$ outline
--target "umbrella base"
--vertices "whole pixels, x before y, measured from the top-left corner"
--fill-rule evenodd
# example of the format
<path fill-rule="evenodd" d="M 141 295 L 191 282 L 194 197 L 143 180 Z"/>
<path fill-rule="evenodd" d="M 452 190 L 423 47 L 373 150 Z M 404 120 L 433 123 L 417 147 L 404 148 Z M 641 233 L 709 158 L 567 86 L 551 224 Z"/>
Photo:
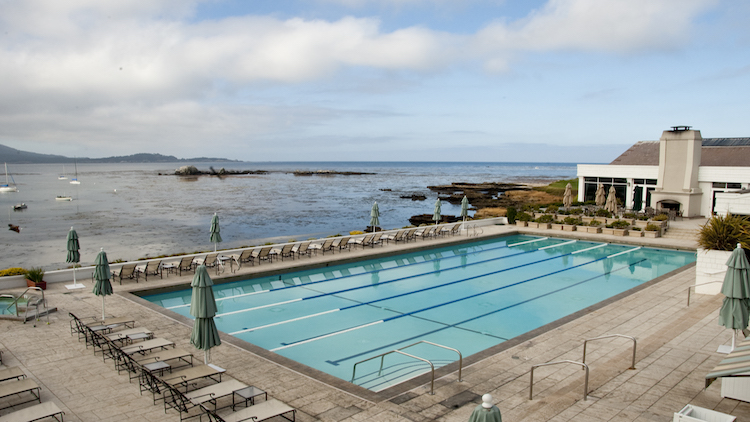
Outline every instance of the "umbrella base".
<path fill-rule="evenodd" d="M 82 284 L 74 283 L 75 284 L 65 285 L 66 289 L 70 290 L 77 289 L 81 289 L 86 287 L 86 286 Z"/>
<path fill-rule="evenodd" d="M 733 349 L 732 346 L 728 345 L 722 345 L 718 347 L 717 352 L 719 353 L 726 354 L 730 353 Z"/>

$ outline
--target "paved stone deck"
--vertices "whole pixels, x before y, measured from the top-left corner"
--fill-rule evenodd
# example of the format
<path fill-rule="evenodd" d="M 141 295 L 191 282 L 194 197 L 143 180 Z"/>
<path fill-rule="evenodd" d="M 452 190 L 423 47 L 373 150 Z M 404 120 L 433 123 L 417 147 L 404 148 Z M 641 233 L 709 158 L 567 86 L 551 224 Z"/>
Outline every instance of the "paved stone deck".
<path fill-rule="evenodd" d="M 720 397 L 720 381 L 703 391 L 703 376 L 721 360 L 716 347 L 729 343 L 731 334 L 716 323 L 722 296 L 695 295 L 690 306 L 686 307 L 687 289 L 694 282 L 695 270 L 691 266 L 650 284 L 630 295 L 569 320 L 545 332 L 531 334 L 517 344 L 465 367 L 462 383 L 454 372 L 437 379 L 435 395 L 430 395 L 428 382 L 392 396 L 354 394 L 321 382 L 257 354 L 235 346 L 228 338 L 212 352 L 212 362 L 227 369 L 228 375 L 268 391 L 269 395 L 298 409 L 297 421 L 466 421 L 483 394 L 492 393 L 505 421 L 671 421 L 673 413 L 689 403 L 731 414 L 742 420 L 750 417 L 750 404 Z M 118 375 L 110 361 L 105 362 L 70 334 L 68 311 L 81 316 L 94 316 L 101 312 L 101 299 L 92 294 L 90 280 L 85 290 L 68 292 L 60 282 L 47 289 L 48 303 L 60 310 L 50 316 L 51 325 L 0 321 L 0 348 L 5 366 L 19 366 L 42 387 L 42 400 L 55 402 L 66 412 L 65 421 L 150 421 L 179 420 L 179 414 L 152 403 L 150 395 L 139 395 L 137 382 L 130 383 L 126 374 Z M 114 286 L 116 294 L 106 298 L 107 314 L 134 316 L 140 326 L 150 327 L 157 336 L 174 340 L 178 347 L 194 350 L 189 344 L 190 326 L 178 318 L 170 318 L 132 299 L 126 292 L 142 288 L 188 283 L 191 277 L 168 277 Z M 459 239 L 449 238 L 322 256 L 260 265 L 243 270 L 243 274 L 262 271 L 281 271 L 296 265 L 322 264 L 329 259 L 355 259 L 371 253 L 394 253 L 408 248 L 427 247 Z M 532 365 L 557 360 L 581 360 L 583 339 L 616 333 L 638 338 L 636 369 L 630 371 L 631 341 L 619 338 L 590 342 L 586 357 L 591 369 L 587 400 L 583 400 L 583 370 L 569 364 L 536 369 L 533 400 L 529 400 L 529 373 Z M 589 235 L 606 241 L 636 241 L 654 246 L 696 248 L 692 238 L 640 239 Z M 496 226 L 484 230 L 484 236 L 513 232 L 517 228 Z M 696 228 L 701 221 L 676 222 L 675 227 Z M 548 235 L 571 235 L 543 230 Z M 7 405 L 9 400 L 0 400 L 0 407 Z M 198 361 L 203 353 L 195 350 Z"/>

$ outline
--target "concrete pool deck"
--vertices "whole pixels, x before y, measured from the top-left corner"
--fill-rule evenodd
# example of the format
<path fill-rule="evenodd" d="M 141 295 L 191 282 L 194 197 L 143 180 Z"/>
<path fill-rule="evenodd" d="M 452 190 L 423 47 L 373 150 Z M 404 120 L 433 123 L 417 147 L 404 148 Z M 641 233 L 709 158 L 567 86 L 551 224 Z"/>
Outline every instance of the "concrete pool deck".
<path fill-rule="evenodd" d="M 264 356 L 238 347 L 224 335 L 222 345 L 212 350 L 212 362 L 224 368 L 229 376 L 268 391 L 271 396 L 298 409 L 298 421 L 466 421 L 483 394 L 491 392 L 506 421 L 667 421 L 687 403 L 738 416 L 739 420 L 750 417 L 750 404 L 720 397 L 720 380 L 703 391 L 704 377 L 722 358 L 716 347 L 730 342 L 731 334 L 717 323 L 722 296 L 694 295 L 690 307 L 686 307 L 687 288 L 695 282 L 695 267 L 689 267 L 654 282 L 628 296 L 608 302 L 576 318 L 567 319 L 548 331 L 530 334 L 504 350 L 480 358 L 463 369 L 463 381 L 458 383 L 456 371 L 435 380 L 435 395 L 429 395 L 429 380 L 392 396 L 367 396 L 322 382 Z M 68 311 L 83 317 L 101 314 L 101 299 L 91 294 L 91 280 L 85 280 L 86 289 L 69 292 L 62 283 L 51 284 L 45 294 L 50 305 L 60 310 L 50 316 L 50 326 L 41 321 L 35 326 L 1 319 L 0 349 L 5 367 L 18 366 L 42 387 L 42 401 L 53 401 L 66 412 L 65 421 L 151 421 L 180 420 L 176 411 L 165 413 L 161 405 L 154 406 L 148 394 L 140 396 L 137 383 L 128 383 L 128 376 L 114 371 L 111 361 L 105 362 L 70 334 Z M 149 282 L 114 284 L 115 295 L 106 298 L 107 314 L 134 317 L 138 326 L 151 328 L 156 336 L 170 339 L 199 358 L 203 354 L 189 345 L 190 326 L 178 318 L 170 318 L 132 298 L 127 291 L 187 284 L 193 274 L 181 277 L 149 278 Z M 297 265 L 324 265 L 328 260 L 355 259 L 371 254 L 392 253 L 457 241 L 459 237 L 438 239 L 352 251 L 258 265 L 241 270 L 243 275 L 269 271 L 285 271 Z M 629 370 L 633 342 L 619 338 L 589 342 L 586 359 L 591 368 L 588 400 L 583 401 L 583 371 L 577 366 L 562 365 L 536 369 L 533 400 L 529 400 L 529 373 L 532 365 L 559 360 L 581 361 L 584 340 L 608 334 L 624 334 L 638 339 L 636 370 Z M 650 246 L 695 249 L 694 239 L 688 234 L 704 222 L 699 219 L 673 223 L 674 232 L 686 235 L 652 239 L 591 235 L 576 237 L 621 243 L 634 242 Z M 571 233 L 521 229 L 511 226 L 484 227 L 483 237 L 517 232 L 561 236 Z M 12 408 L 0 411 L 0 416 L 8 413 Z"/>

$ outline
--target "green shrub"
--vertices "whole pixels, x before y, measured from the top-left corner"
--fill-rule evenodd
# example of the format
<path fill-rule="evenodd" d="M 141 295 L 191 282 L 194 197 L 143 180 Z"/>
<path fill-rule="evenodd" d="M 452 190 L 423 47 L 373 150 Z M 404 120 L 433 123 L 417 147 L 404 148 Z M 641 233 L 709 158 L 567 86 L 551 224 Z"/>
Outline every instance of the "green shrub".
<path fill-rule="evenodd" d="M 21 275 L 25 275 L 27 270 L 23 268 L 19 267 L 11 267 L 0 271 L 0 277 L 8 276 Z"/>
<path fill-rule="evenodd" d="M 609 211 L 603 208 L 601 208 L 597 210 L 595 215 L 601 217 L 605 217 L 609 218 L 612 217 L 612 213 Z"/>
<path fill-rule="evenodd" d="M 700 229 L 698 235 L 698 242 L 699 246 L 705 249 L 732 251 L 739 242 L 744 249 L 750 247 L 750 222 L 745 218 L 729 214 L 725 216 L 716 215 L 710 218 Z"/>
<path fill-rule="evenodd" d="M 563 221 L 564 224 L 569 225 L 578 225 L 582 224 L 582 221 L 579 219 L 575 217 L 566 217 Z"/>
<path fill-rule="evenodd" d="M 641 231 L 641 228 L 639 227 L 632 227 L 628 230 L 633 231 Z"/>
<path fill-rule="evenodd" d="M 553 216 L 548 214 L 547 214 L 540 216 L 536 221 L 540 223 L 551 223 L 553 220 Z"/>
<path fill-rule="evenodd" d="M 636 214 L 632 213 L 623 213 L 623 217 L 625 218 L 629 218 L 633 219 L 636 218 Z"/>
<path fill-rule="evenodd" d="M 645 231 L 660 231 L 661 229 L 660 225 L 651 224 L 647 224 L 646 228 L 645 226 Z"/>
<path fill-rule="evenodd" d="M 511 224 L 515 223 L 517 212 L 517 210 L 513 207 L 508 207 L 506 211 L 506 216 L 508 220 L 509 224 Z"/>
<path fill-rule="evenodd" d="M 533 219 L 533 217 L 529 214 L 525 212 L 521 212 L 516 215 L 516 220 L 525 221 L 525 222 L 532 221 Z"/>
<path fill-rule="evenodd" d="M 591 220 L 588 225 L 593 227 L 597 227 L 601 225 L 602 223 L 601 221 L 595 220 Z"/>
<path fill-rule="evenodd" d="M 668 220 L 668 215 L 666 214 L 660 214 L 655 216 L 651 219 L 654 221 L 664 221 Z"/>
<path fill-rule="evenodd" d="M 623 220 L 617 220 L 613 222 L 612 222 L 611 226 L 614 228 L 619 229 L 624 229 L 629 227 L 630 225 L 631 224 L 627 221 Z"/>
<path fill-rule="evenodd" d="M 570 210 L 570 214 L 575 215 L 579 215 L 583 214 L 583 209 L 579 208 L 574 208 Z"/>
<path fill-rule="evenodd" d="M 550 205 L 546 208 L 546 212 L 551 213 L 556 213 L 559 211 L 559 207 L 556 205 Z"/>
<path fill-rule="evenodd" d="M 32 267 L 32 268 L 26 271 L 26 278 L 36 283 L 42 282 L 45 272 L 42 267 Z"/>
<path fill-rule="evenodd" d="M 641 221 L 646 221 L 650 218 L 646 215 L 638 215 L 636 218 Z"/>

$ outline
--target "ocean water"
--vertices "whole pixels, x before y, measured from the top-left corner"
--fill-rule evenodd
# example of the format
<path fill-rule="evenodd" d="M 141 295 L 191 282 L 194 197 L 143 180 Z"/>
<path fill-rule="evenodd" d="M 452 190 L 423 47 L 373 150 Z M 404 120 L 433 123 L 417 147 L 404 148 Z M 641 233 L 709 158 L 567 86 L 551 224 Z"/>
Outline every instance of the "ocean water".
<path fill-rule="evenodd" d="M 409 225 L 408 218 L 418 214 L 432 214 L 437 195 L 426 186 L 465 182 L 547 182 L 576 177 L 576 165 L 566 163 L 317 162 L 267 163 L 194 163 L 199 169 L 268 170 L 267 174 L 238 176 L 185 178 L 172 175 L 179 163 L 118 164 L 77 164 L 79 185 L 70 185 L 73 163 L 65 165 L 68 180 L 57 180 L 64 170 L 62 164 L 10 165 L 9 170 L 19 189 L 18 193 L 0 193 L 0 215 L 7 223 L 21 226 L 21 233 L 0 229 L 0 243 L 5 251 L 0 257 L 0 268 L 41 266 L 48 270 L 66 268 L 66 235 L 71 226 L 77 230 L 81 247 L 81 264 L 92 264 L 97 252 L 103 247 L 110 259 L 130 260 L 161 255 L 213 250 L 208 233 L 213 213 L 219 214 L 223 241 L 219 248 L 232 248 L 307 239 L 365 229 L 369 222 L 371 205 L 377 200 L 380 211 L 380 226 L 387 230 Z M 312 171 L 327 170 L 373 173 L 361 175 L 294 176 L 294 170 Z M 443 215 L 459 215 L 460 207 L 442 202 Z M 400 195 L 424 194 L 427 201 L 400 199 Z M 74 200 L 70 202 L 55 201 L 57 195 L 71 195 Z M 13 204 L 26 203 L 27 210 L 13 211 Z"/>

